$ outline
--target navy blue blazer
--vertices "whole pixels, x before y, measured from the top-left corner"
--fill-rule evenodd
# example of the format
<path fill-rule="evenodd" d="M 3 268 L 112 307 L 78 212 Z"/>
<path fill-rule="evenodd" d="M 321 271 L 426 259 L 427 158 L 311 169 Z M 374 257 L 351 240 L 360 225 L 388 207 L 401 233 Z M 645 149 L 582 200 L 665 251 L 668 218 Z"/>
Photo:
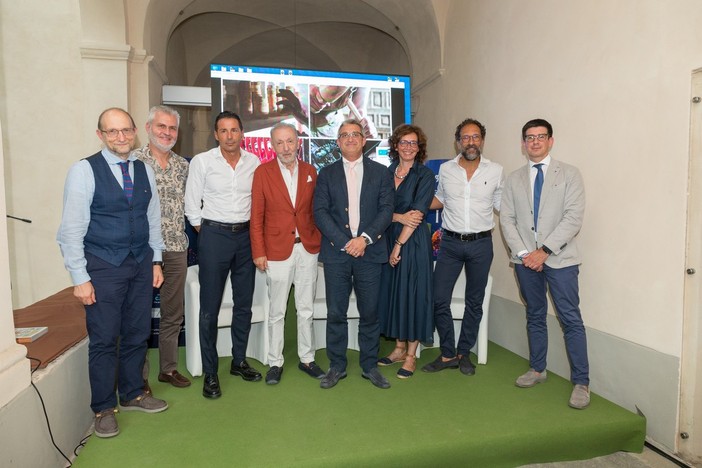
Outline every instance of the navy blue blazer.
<path fill-rule="evenodd" d="M 314 196 L 314 217 L 318 228 L 322 234 L 321 250 L 318 260 L 324 263 L 342 263 L 352 258 L 341 250 L 352 237 L 349 222 L 348 208 L 349 206 L 346 179 L 342 158 L 336 162 L 320 170 Z M 384 263 L 388 261 L 389 254 L 386 241 L 380 241 L 391 221 L 394 208 L 394 192 L 392 175 L 386 167 L 363 156 L 363 177 L 360 198 L 360 220 L 358 234 L 365 233 L 372 239 L 373 243 L 367 247 L 361 260 L 376 263 Z"/>

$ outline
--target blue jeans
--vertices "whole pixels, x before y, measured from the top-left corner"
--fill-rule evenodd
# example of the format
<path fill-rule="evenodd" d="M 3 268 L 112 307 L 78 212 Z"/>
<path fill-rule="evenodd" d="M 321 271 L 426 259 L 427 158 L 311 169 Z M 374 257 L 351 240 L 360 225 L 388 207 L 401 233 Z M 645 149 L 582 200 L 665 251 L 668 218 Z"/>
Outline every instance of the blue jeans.
<path fill-rule="evenodd" d="M 545 371 L 548 343 L 546 286 L 550 290 L 563 333 L 571 371 L 571 380 L 573 384 L 589 385 L 589 367 L 586 334 L 579 307 L 579 294 L 578 279 L 579 269 L 577 265 L 557 269 L 544 265 L 543 271 L 537 272 L 519 264 L 514 265 L 522 296 L 526 302 L 527 328 L 530 353 L 530 367 L 539 372 Z"/>
<path fill-rule="evenodd" d="M 249 232 L 248 228 L 235 233 L 223 229 L 202 224 L 198 238 L 199 278 L 200 286 L 200 308 L 199 327 L 201 354 L 204 374 L 216 374 L 218 369 L 218 355 L 216 347 L 218 317 L 227 277 L 231 271 L 232 298 L 234 303 L 231 330 L 233 360 L 237 365 L 245 360 L 252 315 L 252 304 L 255 280 L 255 266 L 252 260 Z"/>
<path fill-rule="evenodd" d="M 441 353 L 443 357 L 450 358 L 460 355 L 468 355 L 470 350 L 475 344 L 481 319 L 483 314 L 482 306 L 490 268 L 493 257 L 493 246 L 491 237 L 465 242 L 445 235 L 441 240 L 440 251 L 435 265 L 433 281 L 434 287 L 434 315 L 436 327 L 440 341 Z M 455 338 L 453 320 L 450 307 L 454 287 L 462 269 L 465 269 L 466 279 L 465 296 L 465 306 L 457 350 L 455 346 Z"/>
<path fill-rule="evenodd" d="M 326 331 L 327 353 L 330 363 L 330 367 L 340 372 L 345 371 L 347 366 L 348 324 L 347 316 L 351 287 L 355 290 L 359 315 L 359 328 L 360 366 L 365 373 L 377 366 L 380 332 L 380 325 L 377 307 L 382 264 L 368 262 L 358 258 L 351 258 L 347 261 L 342 263 L 325 263 L 324 268 L 327 310 L 327 327 Z"/>

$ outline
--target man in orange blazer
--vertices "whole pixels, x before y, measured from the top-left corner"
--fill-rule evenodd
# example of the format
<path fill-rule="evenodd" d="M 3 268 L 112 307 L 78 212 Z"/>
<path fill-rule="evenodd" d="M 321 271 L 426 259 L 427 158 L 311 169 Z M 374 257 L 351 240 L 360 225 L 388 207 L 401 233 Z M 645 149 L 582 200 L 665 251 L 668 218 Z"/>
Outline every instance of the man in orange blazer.
<path fill-rule="evenodd" d="M 253 261 L 258 269 L 266 272 L 270 303 L 269 320 L 269 346 L 268 359 L 270 368 L 266 376 L 266 384 L 279 384 L 283 370 L 284 324 L 290 285 L 295 284 L 295 300 L 297 315 L 298 368 L 314 378 L 321 379 L 325 374 L 314 360 L 315 350 L 313 332 L 313 303 L 316 291 L 317 269 L 317 259 L 320 249 L 321 235 L 315 224 L 313 216 L 313 197 L 317 176 L 313 166 L 298 159 L 299 139 L 295 126 L 285 123 L 278 123 L 271 130 L 271 144 L 276 154 L 275 159 L 258 167 L 254 174 L 252 190 L 252 205 L 250 233 Z"/>

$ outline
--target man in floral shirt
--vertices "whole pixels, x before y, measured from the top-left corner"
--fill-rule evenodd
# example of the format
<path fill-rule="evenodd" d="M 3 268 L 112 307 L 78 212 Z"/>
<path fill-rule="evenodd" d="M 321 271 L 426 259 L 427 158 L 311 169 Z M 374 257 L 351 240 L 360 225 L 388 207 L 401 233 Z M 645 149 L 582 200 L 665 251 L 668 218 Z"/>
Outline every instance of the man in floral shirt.
<path fill-rule="evenodd" d="M 159 373 L 158 380 L 169 383 L 176 387 L 187 387 L 192 383 L 177 371 L 178 339 L 184 314 L 184 290 L 187 268 L 187 255 L 188 239 L 185 233 L 184 214 L 184 197 L 189 165 L 184 158 L 171 151 L 177 140 L 180 117 L 177 111 L 166 106 L 155 106 L 150 109 L 146 126 L 149 142 L 146 146 L 134 151 L 134 156 L 153 168 L 156 178 L 156 183 L 161 205 L 161 228 L 165 246 L 163 253 L 163 269 L 164 281 L 160 291 Z M 148 390 L 147 379 L 149 366 L 147 358 L 144 368 L 145 385 Z"/>

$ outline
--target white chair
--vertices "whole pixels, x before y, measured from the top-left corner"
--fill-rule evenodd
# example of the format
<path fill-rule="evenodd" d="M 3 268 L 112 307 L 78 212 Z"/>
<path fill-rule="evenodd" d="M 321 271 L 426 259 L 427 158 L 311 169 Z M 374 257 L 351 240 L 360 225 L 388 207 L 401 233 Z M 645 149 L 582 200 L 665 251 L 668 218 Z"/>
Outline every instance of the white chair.
<path fill-rule="evenodd" d="M 326 296 L 323 264 L 318 262 L 318 271 L 316 289 L 316 296 L 314 302 L 313 321 L 315 345 L 316 349 L 326 348 L 326 333 L 327 313 Z M 348 321 L 348 349 L 360 350 L 358 342 L 358 334 L 359 314 L 355 294 L 352 289 L 350 297 L 347 315 Z"/>
<path fill-rule="evenodd" d="M 199 334 L 200 288 L 198 276 L 199 265 L 192 265 L 187 272 L 185 290 L 185 314 L 186 366 L 189 373 L 194 377 L 202 375 L 202 365 Z M 266 366 L 268 351 L 268 321 L 269 305 L 268 290 L 266 282 L 266 274 L 257 269 L 255 273 L 255 286 L 252 305 L 252 323 L 246 352 L 246 356 L 257 360 Z M 218 319 L 217 350 L 219 356 L 232 356 L 231 328 L 233 303 L 232 296 L 231 278 L 227 277 Z"/>
<path fill-rule="evenodd" d="M 470 350 L 477 355 L 479 364 L 486 364 L 488 355 L 488 331 L 489 309 L 493 280 L 492 275 L 488 275 L 488 279 L 485 291 L 485 295 L 482 306 L 483 310 L 483 315 L 480 324 L 475 346 Z M 465 274 L 462 270 L 455 285 L 450 306 L 454 325 L 454 329 L 456 344 L 458 341 L 461 329 L 461 325 L 465 307 Z M 436 329 L 434 332 L 434 343 L 433 348 L 439 346 L 439 337 Z M 421 349 L 427 348 L 422 344 Z"/>

